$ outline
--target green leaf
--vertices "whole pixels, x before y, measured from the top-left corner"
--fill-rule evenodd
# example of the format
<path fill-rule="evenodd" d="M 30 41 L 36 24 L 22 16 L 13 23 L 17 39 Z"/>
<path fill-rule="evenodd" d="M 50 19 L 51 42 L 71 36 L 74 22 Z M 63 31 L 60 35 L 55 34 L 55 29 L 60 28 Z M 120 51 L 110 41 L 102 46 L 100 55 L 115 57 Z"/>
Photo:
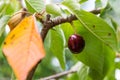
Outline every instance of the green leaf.
<path fill-rule="evenodd" d="M 1 46 L 6 36 L 5 32 L 4 31 L 0 37 L 0 49 L 1 47 Z"/>
<path fill-rule="evenodd" d="M 100 15 L 104 20 L 112 26 L 113 26 L 113 27 L 116 31 L 117 32 L 118 32 L 117 35 L 118 33 L 118 38 L 119 48 L 119 52 L 120 50 L 120 37 L 119 36 L 120 32 L 119 28 L 120 24 L 120 15 L 119 17 L 118 13 L 116 13 L 112 6 L 113 5 L 107 4 L 106 8 L 104 9 L 103 10 L 101 14 Z M 118 29 L 118 31 L 116 30 Z"/>
<path fill-rule="evenodd" d="M 66 6 L 67 5 L 68 8 L 71 11 L 71 9 L 74 9 L 74 10 L 80 10 L 80 4 L 76 0 L 66 0 L 61 3 Z M 74 12 L 73 10 L 72 12 Z M 70 6 L 68 7 L 68 6 Z M 70 7 L 70 8 L 69 8 Z"/>
<path fill-rule="evenodd" d="M 83 37 L 85 41 L 85 47 L 83 51 L 81 53 L 73 55 L 79 60 L 82 61 L 82 62 L 90 67 L 90 74 L 89 72 L 90 77 L 94 80 L 103 80 L 104 77 L 111 72 L 112 69 L 114 64 L 115 52 L 112 50 L 117 48 L 117 41 L 116 34 L 113 28 L 106 23 L 105 21 L 91 13 L 89 13 L 80 9 L 81 8 L 77 8 L 73 5 L 77 4 L 70 1 L 64 1 L 63 4 L 73 12 L 71 13 L 74 13 L 78 19 L 78 21 L 74 22 L 74 26 L 76 26 L 79 31 L 76 31 Z"/>
<path fill-rule="evenodd" d="M 106 23 L 105 21 L 91 13 L 85 11 L 80 9 L 79 6 L 77 9 L 76 6 L 73 5 L 77 4 L 69 1 L 68 2 L 66 1 L 62 3 L 69 8 L 76 16 L 84 27 L 88 30 L 88 32 L 92 33 L 92 35 L 93 35 L 100 40 L 105 44 L 110 46 L 111 47 L 116 50 L 118 47 L 116 34 L 113 28 Z"/>
<path fill-rule="evenodd" d="M 79 3 L 83 3 L 89 0 L 80 0 Z"/>
<path fill-rule="evenodd" d="M 44 0 L 25 0 L 27 7 L 28 11 L 33 12 L 31 13 L 40 12 L 45 8 L 45 5 Z"/>
<path fill-rule="evenodd" d="M 120 69 L 120 62 L 116 62 L 115 64 L 117 69 Z"/>
<path fill-rule="evenodd" d="M 70 23 L 65 23 L 60 25 L 64 33 L 64 35 L 66 39 L 67 42 L 68 42 L 69 36 L 73 34 L 74 34 L 74 32 L 73 28 Z M 67 43 L 66 43 L 66 44 L 67 44 Z"/>
<path fill-rule="evenodd" d="M 114 66 L 114 63 L 115 53 L 112 49 L 111 51 L 111 48 L 110 48 L 103 44 L 103 46 L 101 43 L 101 50 L 103 50 L 98 52 L 99 54 L 100 54 L 98 58 L 97 58 L 99 62 L 99 59 L 102 63 L 101 64 L 102 69 L 101 67 L 101 71 L 95 70 L 97 69 L 90 68 L 90 74 L 89 72 L 90 75 L 93 79 L 94 80 L 98 79 L 96 80 L 102 80 L 106 75 L 110 74 Z M 100 57 L 101 55 L 101 59 Z M 99 44 L 99 46 L 100 46 L 100 45 Z M 94 57 L 95 57 L 95 56 L 94 55 Z M 94 63 L 93 62 L 93 64 L 94 64 Z M 95 65 L 96 65 L 96 64 L 95 63 Z M 99 66 L 100 66 L 100 65 L 99 64 Z M 97 73 L 98 73 L 98 74 L 97 75 Z M 97 52 L 96 52 L 96 53 L 97 53 Z"/>
<path fill-rule="evenodd" d="M 72 73 L 74 74 L 70 74 L 67 78 L 67 80 L 79 80 L 78 74 L 76 73 Z"/>
<path fill-rule="evenodd" d="M 78 72 L 79 80 L 89 80 L 88 77 L 89 79 L 88 73 L 89 67 L 84 65 L 82 65 L 82 66 Z"/>
<path fill-rule="evenodd" d="M 102 4 L 101 0 L 96 0 L 95 3 L 95 8 L 99 8 L 102 7 Z"/>
<path fill-rule="evenodd" d="M 116 76 L 115 78 L 116 74 L 115 63 L 114 61 L 114 66 L 112 66 L 110 73 L 106 76 L 105 76 L 104 80 L 116 80 Z"/>
<path fill-rule="evenodd" d="M 114 10 L 117 14 L 118 15 L 120 15 L 120 10 L 119 6 L 120 4 L 120 0 L 108 0 L 108 1 Z"/>
<path fill-rule="evenodd" d="M 120 25 L 120 16 L 117 14 L 116 13 L 110 4 L 107 4 L 107 5 L 102 11 L 100 15 L 100 17 L 101 17 L 109 24 L 114 27 L 117 27 L 115 26 L 114 25 L 112 22 L 114 21 L 118 24 L 116 25 Z"/>
<path fill-rule="evenodd" d="M 0 11 L 1 13 L 5 5 L 5 3 L 1 3 L 0 6 Z"/>
<path fill-rule="evenodd" d="M 65 57 L 67 69 L 68 70 L 78 62 L 78 60 L 74 57 L 73 56 L 68 48 L 65 48 L 64 52 L 65 50 Z"/>
<path fill-rule="evenodd" d="M 5 29 L 5 27 L 7 23 L 10 18 L 10 16 L 6 15 L 4 15 L 4 16 L 0 18 L 0 38 Z"/>
<path fill-rule="evenodd" d="M 14 0 L 9 0 L 9 3 L 7 5 L 7 9 L 6 7 L 5 14 L 7 15 L 11 15 L 15 12 L 19 10 L 20 10 L 20 6 L 18 1 Z"/>
<path fill-rule="evenodd" d="M 77 33 L 81 35 L 81 37 L 82 35 L 85 41 L 85 49 L 81 53 L 74 55 L 78 60 L 82 61 L 82 62 L 90 67 L 90 71 L 92 71 L 88 74 L 93 78 L 94 78 L 94 75 L 97 74 L 97 76 L 95 76 L 97 80 L 101 80 L 99 79 L 103 80 L 102 79 L 106 74 L 110 72 L 114 64 L 114 60 L 115 56 L 114 52 L 111 48 L 107 46 L 93 35 L 89 32 L 81 25 L 79 21 L 74 21 L 74 25 L 77 29 Z M 65 32 L 63 33 L 67 36 L 65 37 L 69 37 L 71 32 L 70 28 L 68 34 L 67 31 L 68 30 L 62 30 L 67 32 Z M 67 27 L 67 25 L 62 27 L 65 27 L 63 28 Z M 70 25 L 69 27 L 71 27 Z M 81 74 L 80 75 L 81 77 Z"/>
<path fill-rule="evenodd" d="M 56 16 L 60 16 L 62 13 L 62 12 L 59 6 L 55 4 L 48 4 L 47 3 L 46 8 L 47 13 L 52 14 Z"/>
<path fill-rule="evenodd" d="M 89 32 L 83 27 L 81 26 L 79 27 L 79 24 L 80 25 L 78 22 L 74 22 L 76 23 L 76 27 L 78 27 L 81 29 L 78 30 L 80 30 L 79 33 L 85 40 L 85 47 L 83 51 L 77 55 L 78 54 L 74 55 L 77 59 L 81 61 L 85 64 L 89 66 L 90 66 L 90 71 L 89 75 L 94 79 L 92 80 L 102 80 L 105 76 L 106 74 L 110 72 L 112 67 L 114 64 L 115 53 L 114 52 L 111 48 L 106 45 L 93 35 Z"/>
<path fill-rule="evenodd" d="M 9 1 L 11 0 L 9 0 L 1 2 L 0 9 L 0 13 L 1 11 L 0 16 L 3 15 L 10 15 L 19 10 L 20 8 L 19 2 L 15 0 Z"/>
<path fill-rule="evenodd" d="M 65 59 L 64 46 L 64 42 L 62 34 L 63 34 L 60 29 L 56 30 L 50 30 L 51 36 L 50 49 L 53 54 L 57 57 L 60 63 L 62 68 L 65 69 Z"/>

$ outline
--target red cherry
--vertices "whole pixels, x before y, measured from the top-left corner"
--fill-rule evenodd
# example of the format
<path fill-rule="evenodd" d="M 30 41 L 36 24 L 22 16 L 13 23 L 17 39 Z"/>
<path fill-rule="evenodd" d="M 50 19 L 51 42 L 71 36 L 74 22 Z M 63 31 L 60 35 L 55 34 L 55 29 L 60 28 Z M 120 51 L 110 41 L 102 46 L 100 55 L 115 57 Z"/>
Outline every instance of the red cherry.
<path fill-rule="evenodd" d="M 70 36 L 68 42 L 68 48 L 69 48 L 71 52 L 76 53 L 76 54 L 81 52 L 84 48 L 85 46 L 85 42 L 83 38 L 82 36 L 81 38 L 81 36 L 77 34 L 74 34 Z"/>

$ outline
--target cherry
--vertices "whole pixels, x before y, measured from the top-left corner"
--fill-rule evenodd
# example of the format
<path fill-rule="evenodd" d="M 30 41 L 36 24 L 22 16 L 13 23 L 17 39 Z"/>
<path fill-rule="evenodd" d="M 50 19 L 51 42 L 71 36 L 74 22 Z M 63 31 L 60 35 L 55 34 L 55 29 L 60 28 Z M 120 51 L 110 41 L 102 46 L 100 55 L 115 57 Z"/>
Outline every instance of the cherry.
<path fill-rule="evenodd" d="M 84 48 L 85 46 L 85 42 L 83 38 L 82 36 L 81 38 L 81 36 L 77 34 L 74 34 L 70 36 L 68 40 L 68 47 L 70 50 L 72 52 L 76 54 L 81 52 Z"/>

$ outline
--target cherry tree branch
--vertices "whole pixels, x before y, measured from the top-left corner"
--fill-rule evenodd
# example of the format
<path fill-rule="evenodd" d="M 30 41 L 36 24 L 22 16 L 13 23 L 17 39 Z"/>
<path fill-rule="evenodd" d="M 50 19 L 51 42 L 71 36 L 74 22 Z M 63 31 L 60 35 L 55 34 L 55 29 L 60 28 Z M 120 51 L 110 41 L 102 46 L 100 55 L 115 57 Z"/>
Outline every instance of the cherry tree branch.
<path fill-rule="evenodd" d="M 41 35 L 44 42 L 44 40 L 49 30 L 57 25 L 68 22 L 70 23 L 74 20 L 77 20 L 77 17 L 76 16 L 72 14 L 65 18 L 63 17 L 58 17 L 51 19 L 50 20 L 50 16 L 49 13 L 46 17 L 46 18 L 45 22 L 44 20 L 41 20 L 41 21 L 43 25 L 43 27 L 41 31 Z M 71 70 L 73 69 L 66 71 L 52 75 L 47 77 L 41 78 L 38 80 L 52 80 L 50 79 L 55 80 L 56 80 L 56 79 L 69 74 L 77 72 L 77 70 Z M 94 14 L 99 14 L 101 10 L 99 9 L 100 10 L 97 10 L 89 11 Z M 120 54 L 116 54 L 116 58 L 120 58 Z"/>
<path fill-rule="evenodd" d="M 43 25 L 43 27 L 41 31 L 41 36 L 43 40 L 44 41 L 47 34 L 49 30 L 57 25 L 68 22 L 70 23 L 74 20 L 77 20 L 77 17 L 76 16 L 72 14 L 69 16 L 65 18 L 63 17 L 57 17 L 53 19 L 50 19 L 50 15 L 49 14 L 46 16 L 46 20 L 42 20 L 41 18 L 38 17 L 42 15 L 38 13 L 37 15 L 36 13 L 36 17 L 39 19 L 40 19 L 40 20 Z M 48 77 L 42 78 L 39 80 L 48 80 L 58 78 L 65 75 L 76 72 L 78 70 L 68 70 L 70 71 L 65 71 L 61 73 L 56 74 Z M 33 78 L 29 77 L 32 76 L 34 73 L 36 67 L 34 67 L 34 68 L 30 73 L 27 79 L 27 80 L 31 80 Z M 99 9 L 100 10 L 97 10 L 89 11 L 94 14 L 99 14 L 101 10 Z"/>
<path fill-rule="evenodd" d="M 70 69 L 70 70 L 59 73 L 46 77 L 38 79 L 39 80 L 55 80 L 61 77 L 69 74 L 74 73 L 78 71 L 78 68 L 74 68 L 76 69 Z M 118 52 L 116 55 L 116 58 L 120 58 L 120 54 Z"/>
<path fill-rule="evenodd" d="M 59 73 L 52 75 L 44 78 L 38 79 L 41 80 L 50 80 L 53 79 L 51 80 L 59 78 L 66 75 L 77 72 L 77 70 L 70 69 L 70 70 Z"/>
<path fill-rule="evenodd" d="M 43 25 L 43 29 L 42 27 L 41 35 L 44 42 L 44 40 L 49 30 L 50 29 L 57 25 L 68 22 L 70 23 L 74 20 L 77 20 L 77 17 L 76 16 L 72 14 L 69 16 L 65 18 L 63 17 L 57 17 L 53 19 L 50 19 L 50 15 L 49 14 L 46 16 L 46 20 L 45 21 L 41 20 L 41 21 Z M 99 14 L 101 10 L 102 9 L 98 9 L 98 10 L 89 11 L 94 14 Z"/>
<path fill-rule="evenodd" d="M 41 33 L 42 39 L 44 40 L 49 30 L 50 29 L 56 26 L 57 25 L 68 22 L 70 23 L 71 22 L 74 20 L 76 20 L 78 19 L 74 16 L 76 15 L 72 15 L 71 13 L 71 15 L 65 18 L 61 17 L 58 17 L 51 20 L 51 19 L 44 21 L 43 26 Z M 51 16 L 49 14 L 46 16 Z"/>
<path fill-rule="evenodd" d="M 40 19 L 41 23 L 42 21 L 43 27 L 40 34 L 41 34 L 41 36 L 44 42 L 44 40 L 49 30 L 57 25 L 68 22 L 70 23 L 74 20 L 77 20 L 77 17 L 76 16 L 72 14 L 65 18 L 63 17 L 58 17 L 51 19 L 50 20 L 50 16 L 49 13 L 46 17 L 46 20 L 44 20 Z M 47 77 L 41 78 L 38 80 L 51 80 L 52 79 L 53 80 L 61 77 L 62 76 L 63 76 L 73 73 L 77 72 L 77 70 L 69 70 L 67 71 L 66 71 L 52 75 Z M 95 10 L 89 11 L 94 14 L 99 14 L 101 10 L 102 9 L 97 9 L 99 10 Z M 116 58 L 120 58 L 120 54 L 116 54 Z M 40 15 L 38 14 L 37 14 L 38 16 Z"/>

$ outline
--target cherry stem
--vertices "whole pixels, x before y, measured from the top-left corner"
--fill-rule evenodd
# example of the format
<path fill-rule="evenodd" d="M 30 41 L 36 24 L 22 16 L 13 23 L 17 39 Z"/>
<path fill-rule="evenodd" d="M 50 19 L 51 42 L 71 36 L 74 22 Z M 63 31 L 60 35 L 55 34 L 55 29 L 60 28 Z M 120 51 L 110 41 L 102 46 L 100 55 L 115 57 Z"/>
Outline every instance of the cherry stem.
<path fill-rule="evenodd" d="M 71 24 L 74 31 L 74 34 L 77 34 L 77 30 L 76 27 L 75 27 L 73 22 L 69 23 Z"/>
<path fill-rule="evenodd" d="M 58 73 L 47 77 L 41 78 L 38 80 L 49 80 L 56 79 L 69 74 L 74 73 L 78 71 L 76 68 L 75 70 L 69 69 L 71 70 L 60 72 L 62 73 Z"/>

